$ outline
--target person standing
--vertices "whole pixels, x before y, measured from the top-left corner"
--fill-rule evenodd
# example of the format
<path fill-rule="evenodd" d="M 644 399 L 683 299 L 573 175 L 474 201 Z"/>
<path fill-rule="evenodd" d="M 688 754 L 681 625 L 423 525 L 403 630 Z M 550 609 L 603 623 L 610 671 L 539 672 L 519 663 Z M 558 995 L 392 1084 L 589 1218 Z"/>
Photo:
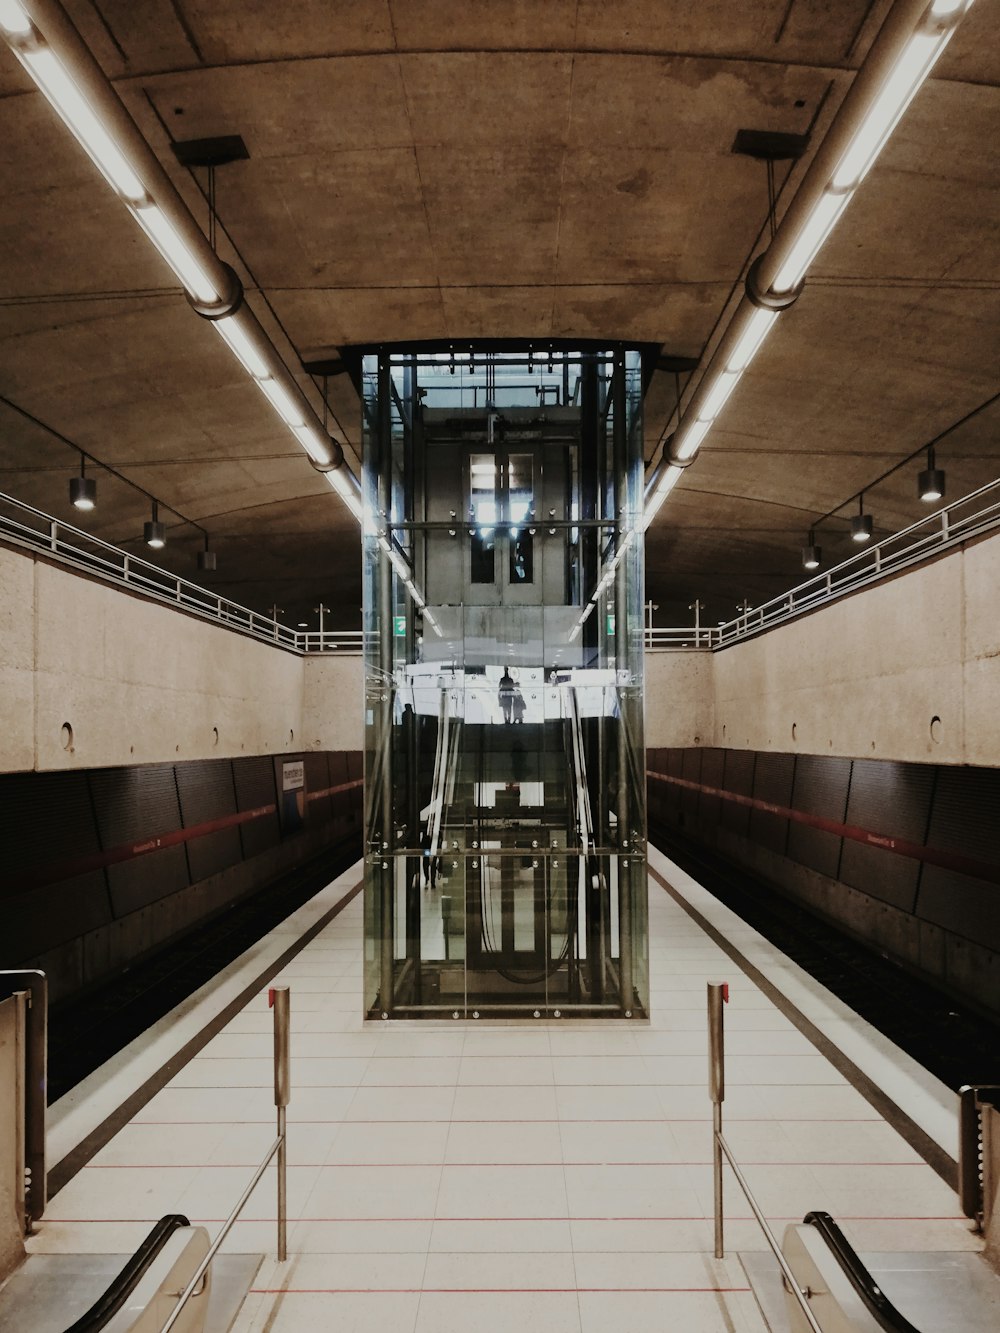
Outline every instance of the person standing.
<path fill-rule="evenodd" d="M 516 683 L 506 666 L 499 682 L 498 695 L 504 723 L 511 724 L 514 698 L 516 691 Z"/>

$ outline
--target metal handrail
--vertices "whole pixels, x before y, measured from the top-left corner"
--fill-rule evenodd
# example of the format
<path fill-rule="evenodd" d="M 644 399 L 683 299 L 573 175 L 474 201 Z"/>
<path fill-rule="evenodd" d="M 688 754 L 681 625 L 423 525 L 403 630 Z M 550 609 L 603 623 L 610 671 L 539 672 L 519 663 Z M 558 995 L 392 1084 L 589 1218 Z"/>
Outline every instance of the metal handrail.
<path fill-rule="evenodd" d="M 825 573 L 816 576 L 718 626 L 645 627 L 644 646 L 652 650 L 717 651 L 754 636 L 929 559 L 972 538 L 1000 528 L 1000 481 L 999 477 L 844 560 Z M 364 630 L 296 630 L 168 571 L 0 491 L 0 539 L 35 550 L 66 565 L 170 605 L 237 632 L 297 654 L 359 652 L 365 643 Z M 988 496 L 996 498 L 969 514 L 960 511 Z"/>
<path fill-rule="evenodd" d="M 997 478 L 844 560 L 825 573 L 816 576 L 719 626 L 707 627 L 698 624 L 684 628 L 646 628 L 645 647 L 655 649 L 680 648 L 717 651 L 754 636 L 929 559 L 972 538 L 1000 528 L 1000 478 Z M 997 498 L 970 513 L 959 515 L 962 509 L 992 495 Z"/>
<path fill-rule="evenodd" d="M 64 1333 L 97 1333 L 107 1325 L 121 1309 L 177 1230 L 190 1227 L 190 1220 L 182 1214 L 167 1214 L 157 1222 L 139 1247 L 94 1304 L 67 1328 Z"/>
<path fill-rule="evenodd" d="M 277 1155 L 277 1258 L 283 1263 L 287 1258 L 287 1132 L 286 1109 L 290 1099 L 290 992 L 288 987 L 272 987 L 269 992 L 269 1002 L 274 1010 L 274 1095 L 277 1112 L 277 1135 L 259 1166 L 230 1213 L 161 1329 L 159 1333 L 170 1333 L 188 1302 L 197 1291 L 214 1258 L 273 1158 Z"/>
<path fill-rule="evenodd" d="M 803 1220 L 818 1231 L 842 1271 L 868 1312 L 885 1333 L 921 1333 L 918 1329 L 896 1308 L 881 1289 L 832 1217 L 824 1211 L 810 1211 Z"/>
<path fill-rule="evenodd" d="M 715 1258 L 724 1259 L 722 1159 L 724 1155 L 783 1273 L 788 1289 L 794 1296 L 811 1330 L 815 1333 L 824 1333 L 807 1301 L 807 1299 L 751 1191 L 722 1133 L 722 1106 L 725 1094 L 723 1005 L 728 1001 L 728 983 L 707 983 L 709 1048 L 709 1091 L 713 1107 L 713 1176 L 714 1192 Z"/>
<path fill-rule="evenodd" d="M 321 634 L 301 632 L 153 564 L 7 494 L 0 491 L 0 539 L 36 551 L 67 566 L 216 623 L 231 630 L 295 653 L 357 651 L 362 645 L 363 631 L 340 631 Z"/>
<path fill-rule="evenodd" d="M 24 1069 L 24 1158 L 25 1177 L 19 1202 L 27 1230 L 44 1215 L 47 1199 L 46 1127 L 47 1107 L 48 991 L 46 972 L 36 969 L 0 970 L 0 998 L 25 994 L 24 1013 L 25 1062 Z"/>

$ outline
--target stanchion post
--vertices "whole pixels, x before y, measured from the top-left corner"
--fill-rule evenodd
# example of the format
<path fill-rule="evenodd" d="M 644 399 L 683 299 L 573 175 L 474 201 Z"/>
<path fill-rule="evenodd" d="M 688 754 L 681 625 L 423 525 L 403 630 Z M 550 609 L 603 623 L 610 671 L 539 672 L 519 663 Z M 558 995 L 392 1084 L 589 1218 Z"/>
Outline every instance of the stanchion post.
<path fill-rule="evenodd" d="M 274 1097 L 277 1110 L 277 1135 L 280 1141 L 277 1154 L 277 1258 L 283 1262 L 287 1257 L 287 1168 L 286 1109 L 290 1099 L 290 991 L 288 987 L 275 987 L 270 990 L 269 999 L 274 1011 Z"/>
<path fill-rule="evenodd" d="M 714 1256 L 719 1259 L 724 1257 L 722 1150 L 720 1139 L 722 1134 L 722 1107 L 725 1091 L 723 1004 L 728 1001 L 728 983 L 707 983 L 707 1001 L 709 1048 L 709 1092 L 713 1107 L 713 1174 L 714 1196 Z"/>

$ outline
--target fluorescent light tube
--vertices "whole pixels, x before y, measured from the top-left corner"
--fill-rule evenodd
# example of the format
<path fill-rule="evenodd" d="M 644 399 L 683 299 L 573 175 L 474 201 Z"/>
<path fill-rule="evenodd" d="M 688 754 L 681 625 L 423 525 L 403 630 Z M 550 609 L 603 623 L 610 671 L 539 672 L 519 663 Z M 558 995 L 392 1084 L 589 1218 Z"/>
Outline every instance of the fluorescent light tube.
<path fill-rule="evenodd" d="M 698 413 L 698 420 L 706 423 L 714 421 L 721 411 L 740 378 L 740 373 L 733 373 L 724 370 L 718 377 L 708 392 Z"/>
<path fill-rule="evenodd" d="M 951 36 L 953 29 L 935 32 L 917 32 L 907 42 L 881 90 L 854 135 L 831 180 L 831 188 L 838 191 L 853 189 L 862 181 L 901 117 L 924 81 Z"/>
<path fill-rule="evenodd" d="M 346 467 L 341 467 L 325 473 L 326 478 L 360 523 L 363 517 L 363 511 L 360 497 L 349 476 Z"/>
<path fill-rule="evenodd" d="M 127 202 L 139 206 L 147 197 L 147 191 L 138 176 L 62 63 L 49 47 L 15 48 L 16 53 L 41 90 L 114 188 Z"/>
<path fill-rule="evenodd" d="M 213 321 L 215 328 L 252 377 L 262 379 L 270 375 L 270 366 L 255 346 L 247 333 L 237 322 L 235 317 L 230 316 Z"/>
<path fill-rule="evenodd" d="M 291 427 L 293 433 L 308 455 L 316 462 L 320 464 L 328 464 L 331 460 L 332 454 L 328 443 L 317 429 L 309 425 Z"/>
<path fill-rule="evenodd" d="M 712 421 L 699 419 L 692 421 L 683 429 L 679 444 L 675 443 L 673 451 L 676 457 L 682 460 L 688 460 L 694 456 L 711 427 Z"/>
<path fill-rule="evenodd" d="M 773 281 L 773 290 L 777 293 L 789 292 L 796 287 L 837 221 L 851 195 L 825 192 L 820 196 Z"/>
<path fill-rule="evenodd" d="M 33 31 L 30 19 L 20 4 L 15 0 L 0 0 L 0 26 L 7 35 L 14 37 L 29 37 Z"/>
<path fill-rule="evenodd" d="M 271 377 L 256 380 L 258 385 L 284 422 L 291 427 L 300 427 L 306 424 L 304 411 L 284 385 Z"/>
<path fill-rule="evenodd" d="M 757 307 L 751 315 L 747 326 L 737 342 L 727 361 L 726 369 L 731 373 L 737 374 L 742 372 L 754 357 L 773 326 L 779 312 Z"/>
<path fill-rule="evenodd" d="M 207 305 L 219 303 L 220 294 L 215 284 L 206 273 L 197 257 L 189 248 L 162 210 L 151 204 L 134 209 L 135 215 L 154 244 L 190 294 L 199 301 Z"/>
<path fill-rule="evenodd" d="M 684 469 L 675 465 L 671 464 L 664 473 L 656 490 L 647 504 L 643 518 L 642 526 L 644 531 L 649 527 L 666 498 L 683 473 Z"/>

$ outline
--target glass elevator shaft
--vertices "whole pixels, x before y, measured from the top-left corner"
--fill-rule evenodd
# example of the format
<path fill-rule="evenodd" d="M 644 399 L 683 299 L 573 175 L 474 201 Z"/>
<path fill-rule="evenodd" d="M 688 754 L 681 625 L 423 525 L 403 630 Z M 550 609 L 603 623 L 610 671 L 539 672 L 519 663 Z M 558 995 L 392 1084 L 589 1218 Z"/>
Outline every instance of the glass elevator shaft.
<path fill-rule="evenodd" d="M 642 655 L 642 380 L 639 354 L 625 347 L 513 349 L 383 349 L 363 361 L 365 534 L 364 538 L 366 727 L 365 1006 L 369 1018 L 646 1017 L 648 998 Z"/>

